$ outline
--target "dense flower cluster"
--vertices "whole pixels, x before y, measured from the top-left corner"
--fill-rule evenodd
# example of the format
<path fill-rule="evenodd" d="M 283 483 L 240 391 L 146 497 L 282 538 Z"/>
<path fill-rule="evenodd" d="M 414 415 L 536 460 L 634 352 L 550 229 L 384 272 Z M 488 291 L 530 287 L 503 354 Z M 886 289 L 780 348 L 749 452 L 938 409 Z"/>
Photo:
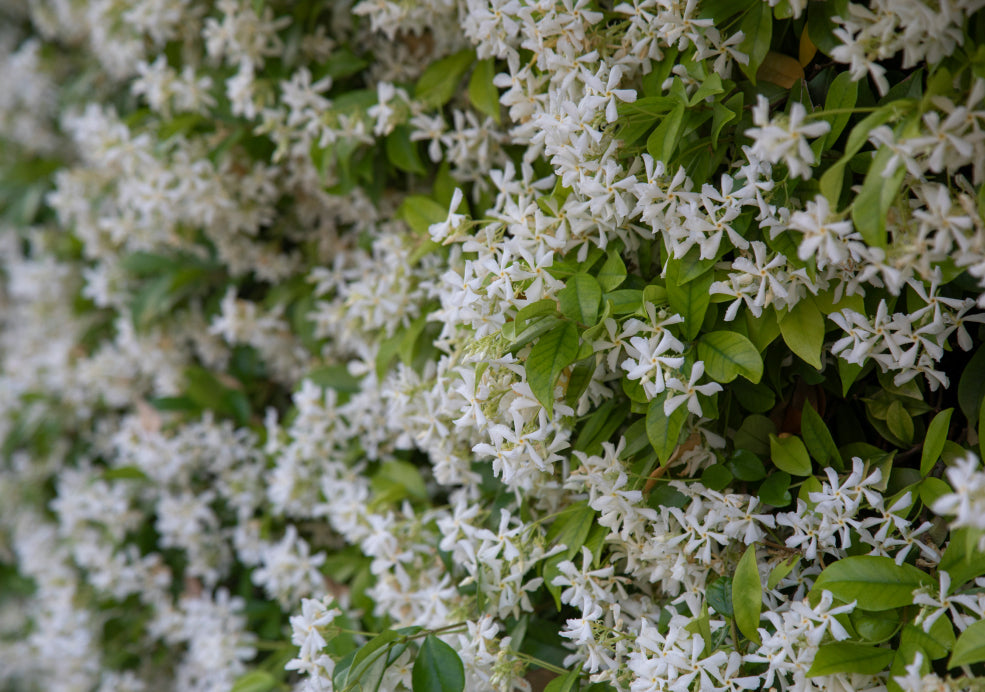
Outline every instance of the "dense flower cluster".
<path fill-rule="evenodd" d="M 976 452 L 985 433 L 985 3 L 981 0 L 751 0 L 359 0 L 353 3 L 316 0 L 1 0 L 0 8 L 0 390 L 0 690 L 431 690 L 420 680 L 440 674 L 442 689 L 530 691 L 554 675 L 553 690 L 958 690 L 975 683 L 985 649 L 985 474 Z"/>

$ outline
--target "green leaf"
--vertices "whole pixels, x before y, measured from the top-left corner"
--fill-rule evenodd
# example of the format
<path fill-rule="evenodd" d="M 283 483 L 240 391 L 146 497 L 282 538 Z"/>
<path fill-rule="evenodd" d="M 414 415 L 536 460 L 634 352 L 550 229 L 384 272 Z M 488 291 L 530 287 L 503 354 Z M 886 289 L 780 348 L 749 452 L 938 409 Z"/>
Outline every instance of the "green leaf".
<path fill-rule="evenodd" d="M 501 120 L 499 97 L 499 92 L 493 82 L 496 72 L 494 59 L 489 58 L 478 61 L 469 81 L 468 90 L 469 99 L 474 107 L 479 111 L 493 118 L 495 123 L 500 124 Z"/>
<path fill-rule="evenodd" d="M 970 423 L 977 422 L 982 400 L 985 393 L 985 343 L 977 348 L 975 353 L 965 367 L 958 384 L 958 389 L 957 393 L 959 406 Z"/>
<path fill-rule="evenodd" d="M 737 448 L 733 453 L 729 461 L 729 467 L 737 479 L 748 482 L 753 482 L 761 480 L 766 477 L 766 470 L 764 465 L 757 455 L 746 449 Z"/>
<path fill-rule="evenodd" d="M 429 108 L 436 108 L 444 105 L 452 98 L 464 73 L 473 62 L 475 58 L 474 52 L 470 49 L 466 49 L 432 63 L 423 72 L 415 87 L 414 98 Z"/>
<path fill-rule="evenodd" d="M 647 140 L 647 152 L 655 159 L 667 163 L 679 144 L 681 130 L 683 125 L 686 106 L 684 102 L 677 104 L 669 114 L 662 119 L 660 123 Z"/>
<path fill-rule="evenodd" d="M 985 621 L 980 621 L 972 624 L 959 635 L 955 643 L 953 652 L 948 662 L 948 668 L 969 665 L 985 661 Z"/>
<path fill-rule="evenodd" d="M 791 436 L 782 438 L 770 433 L 770 452 L 772 460 L 776 467 L 795 476 L 809 476 L 812 471 L 812 465 L 806 447 L 799 437 Z"/>
<path fill-rule="evenodd" d="M 822 366 L 821 357 L 825 331 L 824 318 L 814 302 L 810 297 L 805 297 L 779 319 L 779 325 L 782 338 L 789 348 L 804 361 L 816 369 L 820 370 Z"/>
<path fill-rule="evenodd" d="M 840 470 L 844 468 L 841 456 L 831 434 L 823 420 L 810 403 L 805 401 L 801 418 L 801 433 L 807 448 L 813 458 L 822 466 L 831 466 Z"/>
<path fill-rule="evenodd" d="M 726 488 L 730 484 L 733 479 L 733 475 L 729 469 L 722 464 L 714 464 L 704 469 L 700 477 L 701 484 L 710 489 L 716 491 L 720 491 Z"/>
<path fill-rule="evenodd" d="M 950 486 L 944 481 L 938 478 L 930 476 L 923 479 L 918 487 L 920 501 L 927 507 L 931 507 L 937 499 L 947 494 L 953 492 Z"/>
<path fill-rule="evenodd" d="M 556 314 L 557 310 L 557 302 L 550 298 L 545 298 L 529 304 L 519 310 L 514 320 L 517 329 L 521 331 L 525 328 L 528 321 L 533 317 Z"/>
<path fill-rule="evenodd" d="M 261 670 L 254 670 L 246 673 L 238 678 L 233 685 L 230 692 L 268 692 L 277 688 L 280 683 L 271 673 Z"/>
<path fill-rule="evenodd" d="M 444 222 L 448 217 L 448 210 L 430 198 L 422 195 L 410 195 L 403 200 L 396 213 L 398 217 L 403 219 L 413 230 L 422 235 L 428 236 L 429 227 L 433 224 Z"/>
<path fill-rule="evenodd" d="M 544 688 L 543 692 L 575 692 L 581 673 L 581 664 L 579 667 L 555 678 L 550 681 Z"/>
<path fill-rule="evenodd" d="M 417 143 L 410 140 L 410 128 L 406 125 L 399 125 L 386 137 L 385 144 L 386 157 L 392 165 L 402 171 L 419 175 L 424 175 L 427 171 L 419 155 Z"/>
<path fill-rule="evenodd" d="M 834 20 L 838 17 L 847 17 L 848 0 L 827 0 L 823 2 L 811 2 L 807 4 L 807 29 L 811 40 L 822 52 L 829 56 L 834 49 L 842 43 L 832 32 L 839 26 Z"/>
<path fill-rule="evenodd" d="M 820 191 L 829 201 L 833 210 L 839 210 L 839 200 L 842 192 L 844 171 L 849 162 L 867 141 L 869 132 L 898 115 L 897 107 L 883 107 L 866 117 L 855 126 L 849 135 L 845 151 L 840 159 L 834 164 L 820 177 Z"/>
<path fill-rule="evenodd" d="M 791 475 L 782 471 L 776 471 L 764 480 L 760 486 L 758 492 L 758 497 L 765 503 L 777 507 L 784 507 L 788 505 L 792 502 L 792 497 L 789 491 L 791 480 Z"/>
<path fill-rule="evenodd" d="M 465 684 L 464 666 L 460 658 L 453 648 L 432 634 L 427 636 L 416 658 L 412 671 L 412 692 L 462 692 Z"/>
<path fill-rule="evenodd" d="M 610 293 L 616 289 L 626 280 L 627 272 L 625 265 L 619 252 L 614 251 L 610 251 L 603 265 L 598 274 L 597 279 L 600 286 L 606 293 Z"/>
<path fill-rule="evenodd" d="M 907 444 L 911 444 L 913 440 L 914 428 L 912 419 L 900 400 L 896 399 L 891 402 L 888 407 L 886 422 L 890 432 L 895 436 Z"/>
<path fill-rule="evenodd" d="M 794 555 L 776 564 L 771 571 L 767 581 L 767 589 L 773 590 L 786 576 L 790 574 L 794 567 L 801 559 L 799 555 Z"/>
<path fill-rule="evenodd" d="M 886 641 L 898 631 L 900 626 L 900 614 L 897 610 L 870 611 L 855 609 L 849 615 L 850 622 L 861 639 L 869 643 L 879 644 Z"/>
<path fill-rule="evenodd" d="M 596 279 L 587 273 L 577 273 L 568 278 L 565 287 L 557 293 L 561 313 L 570 319 L 587 326 L 594 325 L 597 319 L 599 306 L 602 295 L 602 289 Z"/>
<path fill-rule="evenodd" d="M 834 144 L 848 123 L 852 114 L 848 111 L 856 105 L 858 94 L 858 82 L 854 80 L 849 72 L 845 71 L 838 74 L 828 87 L 828 91 L 825 103 L 824 110 L 843 110 L 847 112 L 823 116 L 832 125 L 830 130 L 825 136 L 825 144 Z"/>
<path fill-rule="evenodd" d="M 950 420 L 954 410 L 952 407 L 938 413 L 928 426 L 921 455 L 920 472 L 923 477 L 929 474 L 940 457 L 948 436 Z"/>
<path fill-rule="evenodd" d="M 552 548 L 563 543 L 566 547 L 565 551 L 559 554 L 566 560 L 571 560 L 580 553 L 582 546 L 597 518 L 597 512 L 588 506 L 588 501 L 584 500 L 571 505 L 564 509 L 554 521 L 548 530 L 546 536 L 547 544 Z"/>
<path fill-rule="evenodd" d="M 401 639 L 402 635 L 393 630 L 385 630 L 355 651 L 351 664 L 345 671 L 341 688 L 336 684 L 338 689 L 355 689 L 368 691 L 374 689 L 388 664 L 388 660 L 391 647 Z"/>
<path fill-rule="evenodd" d="M 822 590 L 828 590 L 839 600 L 846 602 L 858 601 L 859 607 L 872 611 L 877 611 L 904 607 L 913 603 L 913 591 L 918 588 L 932 586 L 934 582 L 929 575 L 909 564 L 897 565 L 892 558 L 879 556 L 852 556 L 837 561 L 828 566 L 818 577 L 811 592 L 812 600 L 820 597 Z"/>
<path fill-rule="evenodd" d="M 525 363 L 525 368 L 528 382 L 534 395 L 547 411 L 549 416 L 553 416 L 554 389 L 560 373 L 575 360 L 579 349 L 579 339 L 577 327 L 572 322 L 562 322 L 543 335 L 533 347 Z"/>
<path fill-rule="evenodd" d="M 739 51 L 750 57 L 748 63 L 739 65 L 743 73 L 755 84 L 757 73 L 770 48 L 772 37 L 773 21 L 772 10 L 767 3 L 755 2 L 745 14 L 738 28 L 744 33 L 744 38 L 738 47 Z"/>
<path fill-rule="evenodd" d="M 904 624 L 901 635 L 901 648 L 908 646 L 917 646 L 927 654 L 927 658 L 934 660 L 942 658 L 952 651 L 956 641 L 953 627 L 948 617 L 940 617 L 932 625 L 929 632 L 924 632 L 922 625 Z"/>
<path fill-rule="evenodd" d="M 678 407 L 669 417 L 664 414 L 664 402 L 666 398 L 665 391 L 650 401 L 646 416 L 646 428 L 647 436 L 656 453 L 661 464 L 667 463 L 677 447 L 680 434 L 688 414 L 686 407 Z"/>
<path fill-rule="evenodd" d="M 706 598 L 707 602 L 717 613 L 727 617 L 732 617 L 734 614 L 732 596 L 732 579 L 729 577 L 723 577 L 718 579 L 707 587 L 706 592 Z"/>
<path fill-rule="evenodd" d="M 960 587 L 985 573 L 985 563 L 977 549 L 977 539 L 981 532 L 966 528 L 951 530 L 951 536 L 942 556 L 938 569 L 951 575 L 951 588 L 949 592 L 953 593 Z"/>
<path fill-rule="evenodd" d="M 768 417 L 758 414 L 754 414 L 745 418 L 736 433 L 733 440 L 736 449 L 746 449 L 760 456 L 764 456 L 770 453 L 770 435 L 777 432 L 776 426 Z"/>
<path fill-rule="evenodd" d="M 671 259 L 667 264 L 666 275 L 666 286 L 667 296 L 671 309 L 683 317 L 684 321 L 684 337 L 692 341 L 699 332 L 711 300 L 710 287 L 714 278 L 713 272 L 708 271 L 690 281 L 682 282 L 679 275 L 680 263 Z"/>
<path fill-rule="evenodd" d="M 762 603 L 762 584 L 756 559 L 755 544 L 749 545 L 737 566 L 732 585 L 732 599 L 735 621 L 740 632 L 753 642 L 760 643 L 760 638 L 757 630 L 760 619 Z"/>
<path fill-rule="evenodd" d="M 717 94 L 723 93 L 724 89 L 721 77 L 716 73 L 711 73 L 699 86 L 690 99 L 689 106 L 693 107 L 708 97 Z"/>
<path fill-rule="evenodd" d="M 698 341 L 698 358 L 704 361 L 707 375 L 714 380 L 723 383 L 730 382 L 740 375 L 754 383 L 758 383 L 763 374 L 763 362 L 759 352 L 747 338 L 738 333 L 725 331 L 716 331 L 704 334 Z"/>
<path fill-rule="evenodd" d="M 896 200 L 906 172 L 906 166 L 899 165 L 889 178 L 883 174 L 887 164 L 896 154 L 889 146 L 883 146 L 878 151 L 870 165 L 861 190 L 853 201 L 851 215 L 856 229 L 868 245 L 883 248 L 887 247 L 887 217 L 890 208 Z"/>
<path fill-rule="evenodd" d="M 814 677 L 839 673 L 852 673 L 873 675 L 887 668 L 892 662 L 895 652 L 891 649 L 883 648 L 847 641 L 842 641 L 821 645 L 816 654 L 813 663 L 807 673 L 808 677 Z"/>

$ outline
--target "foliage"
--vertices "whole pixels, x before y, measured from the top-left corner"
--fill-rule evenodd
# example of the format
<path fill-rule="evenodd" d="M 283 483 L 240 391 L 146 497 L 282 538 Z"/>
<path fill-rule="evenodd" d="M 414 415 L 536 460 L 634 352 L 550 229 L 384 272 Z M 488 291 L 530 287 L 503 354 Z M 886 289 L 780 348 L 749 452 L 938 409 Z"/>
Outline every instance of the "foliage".
<path fill-rule="evenodd" d="M 985 421 L 985 13 L 977 2 L 778 0 L 488 2 L 484 0 L 73 2 L 0 3 L 0 62 L 8 78 L 0 111 L 0 219 L 0 684 L 10 689 L 354 690 L 457 690 L 964 689 L 985 684 L 985 474 L 979 462 Z"/>

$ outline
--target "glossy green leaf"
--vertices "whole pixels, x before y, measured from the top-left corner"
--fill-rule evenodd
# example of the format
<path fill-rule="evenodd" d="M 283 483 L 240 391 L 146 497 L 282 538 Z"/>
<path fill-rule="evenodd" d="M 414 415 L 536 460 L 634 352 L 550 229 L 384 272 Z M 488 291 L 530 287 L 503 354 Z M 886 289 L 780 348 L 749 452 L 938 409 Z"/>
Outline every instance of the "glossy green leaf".
<path fill-rule="evenodd" d="M 773 20 L 772 8 L 768 4 L 753 2 L 744 16 L 739 27 L 744 36 L 737 49 L 749 57 L 748 63 L 738 65 L 743 72 L 755 85 L 757 73 L 770 48 L 772 38 Z"/>
<path fill-rule="evenodd" d="M 767 589 L 775 589 L 785 577 L 789 575 L 801 558 L 798 554 L 776 563 L 771 571 L 767 581 Z"/>
<path fill-rule="evenodd" d="M 234 682 L 230 692 L 268 692 L 277 688 L 280 683 L 271 673 L 261 670 L 253 670 L 241 676 Z"/>
<path fill-rule="evenodd" d="M 831 591 L 835 598 L 845 602 L 857 601 L 866 610 L 875 611 L 899 608 L 913 603 L 913 590 L 923 587 L 932 586 L 934 581 L 928 574 L 909 564 L 897 565 L 893 559 L 880 556 L 852 556 L 833 562 L 818 577 L 812 590 L 812 598 L 819 597 L 823 590 Z"/>
<path fill-rule="evenodd" d="M 619 252 L 610 251 L 606 258 L 606 260 L 599 271 L 597 278 L 598 283 L 606 293 L 610 293 L 618 288 L 625 280 L 627 276 L 627 271 L 625 265 Z"/>
<path fill-rule="evenodd" d="M 853 202 L 851 216 L 856 229 L 868 245 L 883 248 L 887 247 L 887 219 L 889 210 L 896 200 L 906 173 L 906 166 L 899 165 L 893 173 L 888 177 L 883 174 L 887 164 L 896 154 L 890 147 L 885 146 L 880 148 L 871 163 L 862 188 Z"/>
<path fill-rule="evenodd" d="M 735 332 L 715 331 L 704 334 L 698 341 L 698 358 L 705 362 L 705 372 L 711 379 L 723 383 L 730 382 L 740 375 L 754 383 L 759 382 L 763 372 L 763 362 L 759 352 L 747 338 Z"/>
<path fill-rule="evenodd" d="M 580 501 L 569 506 L 560 512 L 558 516 L 547 531 L 546 540 L 551 548 L 563 544 L 567 547 L 565 551 L 558 554 L 569 560 L 578 555 L 590 530 L 597 518 L 597 512 L 588 506 L 588 501 Z"/>
<path fill-rule="evenodd" d="M 426 637 L 419 651 L 412 670 L 412 692 L 463 692 L 465 684 L 464 665 L 454 649 L 432 633 Z"/>
<path fill-rule="evenodd" d="M 891 402 L 888 408 L 887 413 L 886 422 L 890 432 L 895 436 L 907 444 L 912 443 L 914 432 L 913 422 L 911 417 L 904 407 L 901 401 L 897 399 Z"/>
<path fill-rule="evenodd" d="M 418 175 L 423 175 L 427 172 L 418 152 L 418 144 L 410 140 L 410 128 L 405 125 L 399 125 L 385 138 L 385 152 L 390 163 L 400 170 Z"/>
<path fill-rule="evenodd" d="M 959 635 L 955 643 L 953 652 L 948 662 L 948 668 L 975 664 L 985 661 L 985 621 L 980 621 L 972 624 Z"/>
<path fill-rule="evenodd" d="M 404 199 L 397 211 L 397 216 L 405 221 L 415 232 L 426 236 L 432 224 L 444 222 L 448 217 L 448 209 L 440 205 L 430 198 L 422 195 L 410 195 Z"/>
<path fill-rule="evenodd" d="M 766 477 L 767 473 L 764 465 L 757 455 L 747 449 L 737 448 L 733 453 L 729 459 L 728 466 L 733 474 L 740 480 L 748 482 L 753 482 L 761 480 Z"/>
<path fill-rule="evenodd" d="M 816 369 L 820 369 L 822 365 L 821 358 L 825 330 L 824 323 L 824 317 L 812 299 L 805 297 L 779 319 L 780 332 L 785 343 L 797 356 Z"/>
<path fill-rule="evenodd" d="M 660 123 L 647 139 L 647 152 L 656 160 L 668 162 L 679 144 L 681 130 L 683 125 L 686 109 L 685 103 L 678 103 L 666 116 L 661 119 Z"/>
<path fill-rule="evenodd" d="M 981 345 L 977 349 L 971 359 L 965 367 L 959 380 L 957 393 L 959 406 L 969 422 L 977 422 L 982 401 L 985 394 L 985 345 Z"/>
<path fill-rule="evenodd" d="M 442 106 L 450 101 L 456 90 L 463 75 L 475 59 L 475 54 L 470 48 L 441 59 L 430 64 L 421 75 L 416 84 L 414 98 L 432 109 Z"/>
<path fill-rule="evenodd" d="M 586 273 L 577 273 L 567 279 L 565 287 L 558 292 L 557 296 L 561 313 L 570 319 L 587 326 L 594 325 L 598 316 L 599 304 L 602 297 L 602 288 L 594 277 Z"/>
<path fill-rule="evenodd" d="M 757 630 L 760 619 L 762 604 L 762 585 L 756 557 L 755 543 L 747 548 L 738 564 L 733 578 L 732 589 L 732 599 L 735 622 L 740 632 L 753 642 L 760 643 L 760 638 Z"/>
<path fill-rule="evenodd" d="M 733 481 L 733 475 L 727 467 L 721 464 L 714 464 L 704 469 L 700 478 L 701 484 L 710 489 L 716 491 L 724 490 Z"/>
<path fill-rule="evenodd" d="M 858 609 L 851 611 L 849 618 L 853 627 L 861 639 L 869 643 L 879 644 L 889 640 L 900 628 L 900 613 L 896 610 L 870 611 Z"/>
<path fill-rule="evenodd" d="M 805 401 L 801 418 L 801 433 L 806 446 L 811 456 L 823 466 L 831 466 L 840 470 L 844 467 L 838 448 L 831 434 L 823 420 L 810 403 Z"/>
<path fill-rule="evenodd" d="M 936 660 L 944 657 L 953 650 L 956 640 L 953 625 L 948 617 L 939 617 L 931 627 L 929 632 L 925 632 L 922 625 L 905 624 L 900 636 L 901 649 L 907 646 L 918 646 L 927 656 L 931 660 Z"/>
<path fill-rule="evenodd" d="M 858 81 L 854 80 L 848 70 L 839 73 L 832 81 L 828 88 L 824 111 L 843 111 L 824 117 L 831 124 L 831 129 L 825 136 L 825 141 L 829 146 L 836 141 L 848 123 L 852 114 L 849 110 L 855 107 L 858 96 Z"/>
<path fill-rule="evenodd" d="M 972 529 L 962 528 L 951 531 L 950 539 L 941 558 L 939 569 L 947 572 L 951 577 L 951 593 L 976 578 L 985 574 L 985 560 L 981 559 L 981 554 L 977 549 L 979 532 Z"/>
<path fill-rule="evenodd" d="M 668 262 L 666 273 L 666 288 L 667 296 L 671 309 L 683 317 L 684 321 L 684 336 L 690 340 L 695 338 L 699 332 L 706 313 L 710 304 L 710 287 L 714 280 L 713 272 L 708 271 L 685 283 L 681 281 L 678 262 L 672 260 Z"/>
<path fill-rule="evenodd" d="M 775 466 L 781 470 L 796 476 L 809 476 L 813 470 L 808 452 L 802 440 L 797 436 L 779 437 L 772 434 L 769 436 L 770 442 L 770 455 Z"/>
<path fill-rule="evenodd" d="M 920 471 L 921 475 L 925 476 L 929 474 L 940 457 L 945 445 L 949 431 L 950 422 L 954 409 L 949 408 L 938 413 L 929 424 L 926 433 L 921 454 Z"/>
<path fill-rule="evenodd" d="M 579 340 L 577 328 L 572 322 L 562 322 L 542 336 L 533 347 L 525 363 L 526 376 L 532 392 L 547 411 L 549 416 L 553 416 L 554 390 L 560 373 L 575 361 L 579 348 Z"/>
<path fill-rule="evenodd" d="M 898 112 L 896 107 L 883 107 L 867 116 L 854 127 L 849 135 L 845 150 L 841 158 L 836 162 L 820 177 L 820 191 L 830 202 L 832 209 L 837 210 L 842 189 L 845 170 L 850 161 L 867 142 L 869 132 L 897 116 Z"/>
<path fill-rule="evenodd" d="M 498 88 L 493 83 L 496 72 L 494 59 L 488 58 L 477 62 L 469 81 L 468 90 L 469 99 L 474 107 L 480 112 L 493 118 L 495 123 L 500 124 L 501 119 Z"/>
<path fill-rule="evenodd" d="M 732 579 L 729 577 L 723 577 L 718 579 L 707 587 L 706 592 L 706 596 L 707 604 L 719 614 L 731 618 L 734 614 L 732 596 Z"/>
<path fill-rule="evenodd" d="M 887 668 L 893 661 L 894 653 L 893 649 L 879 647 L 847 641 L 841 641 L 821 645 L 816 654 L 813 663 L 807 673 L 808 677 L 813 677 L 825 675 L 852 673 L 873 675 Z"/>
<path fill-rule="evenodd" d="M 790 474 L 782 471 L 776 471 L 765 479 L 761 485 L 758 492 L 758 496 L 762 502 L 777 507 L 785 507 L 792 502 L 792 497 L 789 489 L 792 479 Z"/>
<path fill-rule="evenodd" d="M 659 460 L 662 464 L 667 463 L 677 446 L 680 433 L 687 418 L 688 412 L 685 406 L 678 407 L 670 416 L 665 415 L 663 402 L 666 398 L 666 391 L 649 402 L 646 417 L 646 430 L 648 439 L 656 452 Z"/>
<path fill-rule="evenodd" d="M 555 678 L 550 681 L 544 688 L 543 692 L 576 692 L 581 674 L 581 665 L 579 667 Z"/>

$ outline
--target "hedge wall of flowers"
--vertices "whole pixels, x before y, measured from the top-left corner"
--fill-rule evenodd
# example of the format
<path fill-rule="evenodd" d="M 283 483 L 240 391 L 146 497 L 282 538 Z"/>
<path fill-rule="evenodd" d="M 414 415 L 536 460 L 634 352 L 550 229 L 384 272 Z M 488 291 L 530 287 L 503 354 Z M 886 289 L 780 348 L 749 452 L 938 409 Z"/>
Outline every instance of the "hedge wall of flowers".
<path fill-rule="evenodd" d="M 21 691 L 643 692 L 697 690 L 985 690 L 985 294 L 985 0 L 2 0 L 0 17 L 0 690 Z"/>

